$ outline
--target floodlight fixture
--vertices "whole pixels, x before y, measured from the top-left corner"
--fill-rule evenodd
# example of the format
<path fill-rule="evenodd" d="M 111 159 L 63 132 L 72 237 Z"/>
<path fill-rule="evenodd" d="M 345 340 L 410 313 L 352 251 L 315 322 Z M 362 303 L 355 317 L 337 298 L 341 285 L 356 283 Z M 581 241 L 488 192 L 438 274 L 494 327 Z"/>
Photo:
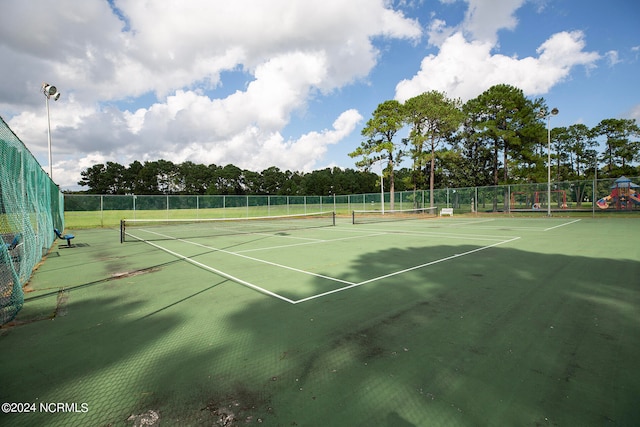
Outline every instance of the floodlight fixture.
<path fill-rule="evenodd" d="M 42 87 L 43 91 L 43 92 L 47 98 L 53 98 L 55 102 L 56 101 L 60 98 L 61 94 L 57 89 L 56 87 L 47 83 L 43 83 Z"/>

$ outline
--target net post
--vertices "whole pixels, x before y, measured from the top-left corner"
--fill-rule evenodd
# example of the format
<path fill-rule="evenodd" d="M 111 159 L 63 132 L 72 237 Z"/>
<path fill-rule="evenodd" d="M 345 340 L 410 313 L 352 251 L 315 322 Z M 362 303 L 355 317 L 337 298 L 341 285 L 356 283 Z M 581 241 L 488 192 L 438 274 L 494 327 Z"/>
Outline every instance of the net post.
<path fill-rule="evenodd" d="M 123 219 L 121 219 L 120 224 L 120 242 L 121 244 L 124 243 L 125 235 L 125 220 Z"/>
<path fill-rule="evenodd" d="M 336 224 L 336 213 L 334 210 L 332 213 L 332 225 L 335 226 Z"/>
<path fill-rule="evenodd" d="M 355 221 L 355 210 L 353 210 L 352 213 L 352 224 L 353 224 L 357 223 Z"/>

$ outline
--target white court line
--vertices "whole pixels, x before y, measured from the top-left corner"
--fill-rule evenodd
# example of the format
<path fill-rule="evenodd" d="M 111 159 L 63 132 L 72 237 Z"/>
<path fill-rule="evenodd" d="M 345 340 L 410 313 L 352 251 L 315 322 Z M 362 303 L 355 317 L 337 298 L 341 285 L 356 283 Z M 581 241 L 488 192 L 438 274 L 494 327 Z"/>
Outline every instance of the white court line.
<path fill-rule="evenodd" d="M 346 240 L 364 238 L 371 237 L 389 234 L 385 232 L 379 232 L 375 233 L 366 235 L 348 237 L 333 239 L 325 239 L 323 240 L 319 239 L 315 240 L 317 241 L 300 243 L 285 245 L 281 245 L 262 248 L 249 249 L 233 252 L 237 254 L 243 253 L 260 251 L 292 247 L 306 245 L 329 243 Z"/>
<path fill-rule="evenodd" d="M 380 230 L 365 228 L 360 228 L 360 230 L 372 232 L 375 231 L 383 232 L 385 234 L 400 234 L 412 236 L 424 236 L 428 237 L 432 236 L 439 237 L 444 237 L 452 239 L 481 240 L 495 241 L 509 239 L 513 237 L 511 236 L 483 235 L 479 234 L 457 234 L 429 231 L 419 231 L 395 229 Z"/>
<path fill-rule="evenodd" d="M 205 269 L 262 293 L 292 304 L 297 304 L 326 296 L 394 276 L 467 255 L 520 239 L 520 237 L 514 237 L 507 240 L 500 241 L 490 245 L 485 246 L 419 265 L 373 278 L 357 283 L 318 274 L 271 262 L 228 251 L 181 239 L 172 239 L 207 249 L 213 250 L 278 267 L 305 274 L 321 278 L 346 284 L 346 286 L 297 300 L 292 300 L 283 296 L 226 273 L 202 263 L 196 261 L 189 257 L 177 253 L 152 242 L 144 240 L 144 242 L 199 267 Z M 171 238 L 160 233 L 148 231 L 147 232 L 161 236 Z"/>
<path fill-rule="evenodd" d="M 470 225 L 474 225 L 479 223 L 490 222 L 495 221 L 495 219 L 486 219 L 484 220 L 473 220 L 457 222 L 449 223 L 442 226 L 446 227 L 463 226 Z"/>
<path fill-rule="evenodd" d="M 209 266 L 201 263 L 163 247 L 149 241 L 144 242 L 166 252 L 176 257 L 226 278 L 262 293 L 279 299 L 295 305 L 295 301 L 270 291 L 248 282 Z"/>
<path fill-rule="evenodd" d="M 572 224 L 577 222 L 581 220 L 579 219 L 566 223 L 562 224 L 552 227 L 542 230 L 544 231 L 549 231 L 554 229 L 557 228 Z"/>
<path fill-rule="evenodd" d="M 410 271 L 418 269 L 445 261 L 464 256 L 483 250 L 500 245 L 514 241 L 520 239 L 520 237 L 515 237 L 508 240 L 503 241 L 464 252 L 459 254 L 455 254 L 444 258 L 426 263 L 388 274 L 364 281 L 359 283 L 360 285 L 369 283 L 390 277 Z"/>
<path fill-rule="evenodd" d="M 223 253 L 258 262 L 292 271 L 317 277 L 350 285 L 354 283 L 349 281 L 348 281 L 303 270 L 288 266 L 252 257 L 238 253 L 229 251 L 222 249 L 209 246 L 188 240 L 172 238 L 171 236 L 167 236 L 161 233 L 146 231 L 150 233 L 169 238 L 175 241 L 179 241 L 185 243 Z M 163 248 L 158 245 L 153 244 L 154 247 Z M 192 259 L 188 257 L 181 257 L 184 259 Z"/>
<path fill-rule="evenodd" d="M 381 276 L 348 286 L 318 294 L 305 298 L 294 301 L 293 303 L 296 304 L 308 301 L 346 290 L 397 275 L 446 261 L 471 254 L 483 250 L 520 239 L 520 237 L 515 237 L 508 240 L 503 241 L 490 245 L 468 251 L 463 253 L 457 254 L 447 257 L 416 266 Z"/>

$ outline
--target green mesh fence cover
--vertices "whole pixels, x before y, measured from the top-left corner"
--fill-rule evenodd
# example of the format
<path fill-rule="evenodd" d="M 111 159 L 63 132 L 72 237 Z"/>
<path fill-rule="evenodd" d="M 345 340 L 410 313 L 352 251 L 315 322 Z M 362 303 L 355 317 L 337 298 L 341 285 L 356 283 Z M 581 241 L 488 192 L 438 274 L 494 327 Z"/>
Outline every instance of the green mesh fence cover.
<path fill-rule="evenodd" d="M 0 233 L 2 240 L 0 247 L 0 326 L 14 319 L 24 303 L 23 286 L 29 279 L 34 268 L 54 240 L 53 227 L 64 229 L 63 198 L 58 188 L 44 171 L 30 152 L 4 121 L 0 118 L 0 224 Z"/>

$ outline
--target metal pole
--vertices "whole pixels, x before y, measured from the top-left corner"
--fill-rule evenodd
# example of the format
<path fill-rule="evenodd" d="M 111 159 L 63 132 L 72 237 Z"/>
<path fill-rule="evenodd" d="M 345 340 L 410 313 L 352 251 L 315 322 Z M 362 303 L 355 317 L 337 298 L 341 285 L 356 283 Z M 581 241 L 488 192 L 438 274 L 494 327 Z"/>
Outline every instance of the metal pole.
<path fill-rule="evenodd" d="M 50 177 L 53 181 L 52 170 L 52 158 L 51 137 L 50 121 L 49 104 L 49 96 L 45 96 L 47 113 L 47 121 L 48 125 L 47 129 L 48 133 L 47 132 L 48 138 L 48 152 L 49 172 Z"/>
<path fill-rule="evenodd" d="M 597 159 L 595 160 L 594 173 L 593 193 L 592 198 L 592 217 L 595 217 L 595 212 L 596 198 L 597 192 L 596 194 L 597 178 Z"/>
<path fill-rule="evenodd" d="M 382 215 L 384 215 L 384 188 L 383 173 L 383 169 L 381 169 L 381 205 Z"/>
<path fill-rule="evenodd" d="M 547 216 L 551 217 L 551 167 L 550 146 L 551 135 L 550 133 L 551 129 L 550 128 L 550 116 L 548 113 L 547 118 L 548 126 L 548 166 L 547 199 Z"/>
<path fill-rule="evenodd" d="M 53 180 L 52 171 L 52 159 L 50 119 L 49 98 L 53 97 L 54 101 L 59 99 L 61 96 L 56 87 L 45 82 L 42 85 L 41 90 L 45 96 L 47 113 L 47 123 L 48 145 L 49 169 L 49 175 L 51 180 Z"/>
<path fill-rule="evenodd" d="M 551 136 L 550 119 L 552 115 L 556 115 L 560 112 L 557 108 L 553 108 L 550 112 L 545 108 L 538 112 L 538 117 L 547 119 L 548 141 L 547 139 L 548 145 L 547 150 L 548 154 L 547 165 L 547 170 L 548 174 L 547 179 L 547 216 L 551 216 L 551 161 L 550 148 Z"/>

